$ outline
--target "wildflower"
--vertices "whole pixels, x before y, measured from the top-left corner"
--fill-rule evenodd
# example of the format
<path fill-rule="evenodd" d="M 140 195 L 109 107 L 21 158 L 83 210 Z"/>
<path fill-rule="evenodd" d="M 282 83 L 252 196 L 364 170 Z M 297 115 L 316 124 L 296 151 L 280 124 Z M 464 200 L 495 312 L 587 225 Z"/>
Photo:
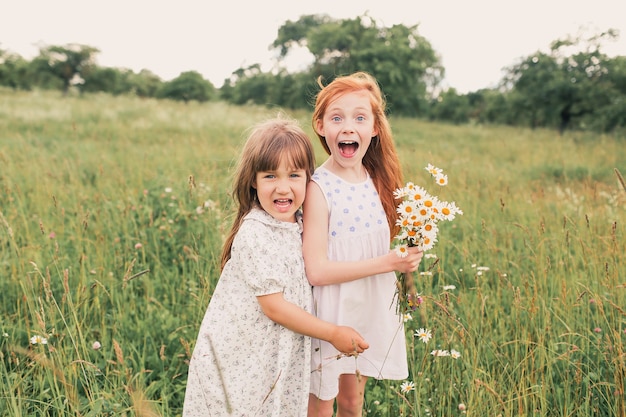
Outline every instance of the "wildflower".
<path fill-rule="evenodd" d="M 454 349 L 453 349 L 450 351 L 450 355 L 453 359 L 457 359 L 461 357 L 461 353 Z"/>
<path fill-rule="evenodd" d="M 141 249 L 143 247 L 142 243 L 136 243 L 134 247 L 136 249 Z"/>
<path fill-rule="evenodd" d="M 30 337 L 30 343 L 34 345 L 39 344 L 40 344 L 44 345 L 48 343 L 46 338 L 42 336 L 38 335 L 37 335 Z"/>
<path fill-rule="evenodd" d="M 5 332 L 3 333 L 3 337 L 8 338 L 9 336 L 9 334 Z"/>
<path fill-rule="evenodd" d="M 463 411 L 462 412 L 466 411 L 466 405 L 463 403 L 459 403 L 458 407 L 459 411 Z"/>
<path fill-rule="evenodd" d="M 601 333 L 602 331 L 603 330 L 599 327 L 596 327 L 592 330 L 596 333 Z"/>
<path fill-rule="evenodd" d="M 98 341 L 94 341 L 92 345 L 92 349 L 97 350 L 99 350 L 101 347 L 101 343 Z"/>
<path fill-rule="evenodd" d="M 403 320 L 405 323 L 413 319 L 412 318 L 412 317 L 410 313 L 404 313 L 403 316 Z"/>
<path fill-rule="evenodd" d="M 50 232 L 49 235 L 49 239 L 55 239 L 56 237 L 56 233 L 54 232 Z"/>
<path fill-rule="evenodd" d="M 427 171 L 434 177 L 443 173 L 443 170 L 434 166 L 433 165 L 429 163 L 425 169 Z"/>
<path fill-rule="evenodd" d="M 170 193 L 172 192 L 172 188 L 171 187 L 167 187 L 164 189 L 165 193 Z"/>
<path fill-rule="evenodd" d="M 443 288 L 444 291 L 448 291 L 456 289 L 456 286 L 454 285 L 444 285 Z"/>
<path fill-rule="evenodd" d="M 437 259 L 437 255 L 432 253 L 426 253 L 428 254 L 424 254 L 424 258 L 427 259 Z"/>
<path fill-rule="evenodd" d="M 430 352 L 431 355 L 437 357 L 443 357 L 450 356 L 450 352 L 446 350 L 437 349 Z"/>
<path fill-rule="evenodd" d="M 432 332 L 429 330 L 424 328 L 420 328 L 415 332 L 414 336 L 419 338 L 423 343 L 428 343 L 428 342 L 432 337 Z"/>
<path fill-rule="evenodd" d="M 437 175 L 436 174 L 435 179 L 436 183 L 441 186 L 444 186 L 448 184 L 448 176 L 442 173 Z"/>
<path fill-rule="evenodd" d="M 394 191 L 394 197 L 400 201 L 396 209 L 398 216 L 396 223 L 400 230 L 394 237 L 394 248 L 399 257 L 408 256 L 408 247 L 418 247 L 424 252 L 431 250 L 436 244 L 439 230 L 438 222 L 442 220 L 452 221 L 456 216 L 464 213 L 452 202 L 441 201 L 435 196 L 431 195 L 423 188 L 411 182 L 407 182 L 404 187 L 399 188 Z M 448 178 L 442 170 L 429 163 L 425 169 L 433 176 L 438 184 L 442 186 L 448 184 Z M 398 311 L 403 312 L 409 307 L 406 302 L 409 297 L 398 294 Z M 399 276 L 401 290 L 410 294 L 414 289 L 405 287 L 406 278 L 404 273 Z M 424 275 L 431 271 L 426 271 Z"/>
<path fill-rule="evenodd" d="M 423 300 L 422 296 L 417 293 L 413 293 L 415 294 L 409 294 L 407 297 L 407 304 L 409 309 L 413 311 L 422 304 Z"/>
<path fill-rule="evenodd" d="M 404 245 L 397 246 L 395 249 L 396 254 L 401 258 L 406 258 L 404 257 L 408 256 L 408 245 L 404 244 Z"/>
<path fill-rule="evenodd" d="M 401 392 L 405 394 L 415 389 L 415 385 L 413 381 L 406 381 L 401 384 Z"/>

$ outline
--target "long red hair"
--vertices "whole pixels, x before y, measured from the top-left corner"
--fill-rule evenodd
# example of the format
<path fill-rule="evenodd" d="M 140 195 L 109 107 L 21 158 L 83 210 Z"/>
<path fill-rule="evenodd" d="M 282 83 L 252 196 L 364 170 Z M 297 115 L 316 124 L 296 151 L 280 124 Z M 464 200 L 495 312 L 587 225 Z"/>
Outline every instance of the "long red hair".
<path fill-rule="evenodd" d="M 365 91 L 369 93 L 371 106 L 375 120 L 374 125 L 379 135 L 372 139 L 371 143 L 363 158 L 363 163 L 374 183 L 385 211 L 392 238 L 397 230 L 396 221 L 397 217 L 396 208 L 396 200 L 393 193 L 396 189 L 403 186 L 403 177 L 398 155 L 396 150 L 390 125 L 386 115 L 386 101 L 375 78 L 366 72 L 357 72 L 350 75 L 338 77 L 324 87 L 321 81 L 321 77 L 317 79 L 321 90 L 317 93 L 312 120 L 313 127 L 327 154 L 331 153 L 324 137 L 317 133 L 317 122 L 323 119 L 325 113 L 330 104 L 344 94 L 359 91 Z"/>

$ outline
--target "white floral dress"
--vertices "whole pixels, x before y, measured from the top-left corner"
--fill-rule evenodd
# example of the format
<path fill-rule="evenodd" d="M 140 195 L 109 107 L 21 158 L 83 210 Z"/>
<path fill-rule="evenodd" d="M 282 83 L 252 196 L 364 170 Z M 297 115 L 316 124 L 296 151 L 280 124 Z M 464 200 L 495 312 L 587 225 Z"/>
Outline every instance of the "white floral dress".
<path fill-rule="evenodd" d="M 285 299 L 310 312 L 311 308 L 311 288 L 305 276 L 301 240 L 301 222 L 293 223 L 278 221 L 261 209 L 253 209 L 245 218 L 233 242 L 231 258 L 225 266 L 203 319 L 190 363 L 183 413 L 183 417 L 258 416 L 273 416 L 298 417 L 306 415 L 310 374 L 310 338 L 291 331 L 272 321 L 263 313 L 256 297 L 283 291 Z"/>
<path fill-rule="evenodd" d="M 323 400 L 335 398 L 338 393 L 338 377 L 342 374 L 355 374 L 358 369 L 361 375 L 381 379 L 401 380 L 408 378 L 408 369 L 404 325 L 396 309 L 396 279 L 394 271 L 340 284 L 313 287 L 313 313 L 323 320 L 340 325 L 350 326 L 357 330 L 371 346 L 357 358 L 345 357 L 339 360 L 335 359 L 339 353 L 330 343 L 312 338 L 312 371 L 310 392 Z M 320 187 L 326 199 L 329 211 L 328 254 L 329 260 L 350 261 L 367 259 L 386 254 L 390 251 L 390 234 L 385 212 L 371 177 L 360 183 L 348 183 L 325 168 L 319 167 L 312 178 Z"/>

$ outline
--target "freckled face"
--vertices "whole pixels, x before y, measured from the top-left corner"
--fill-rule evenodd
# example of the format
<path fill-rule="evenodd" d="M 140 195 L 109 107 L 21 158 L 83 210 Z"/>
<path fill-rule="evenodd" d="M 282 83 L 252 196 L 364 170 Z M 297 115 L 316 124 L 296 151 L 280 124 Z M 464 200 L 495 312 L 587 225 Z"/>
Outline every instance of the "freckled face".
<path fill-rule="evenodd" d="M 304 201 L 307 182 L 306 170 L 301 169 L 290 168 L 286 162 L 286 158 L 282 158 L 279 166 L 276 170 L 260 172 L 257 173 L 254 186 L 256 190 L 260 205 L 270 215 L 278 220 L 288 222 L 295 222 L 295 212 L 300 208 Z"/>
<path fill-rule="evenodd" d="M 331 152 L 331 157 L 342 166 L 348 167 L 360 164 L 371 142 L 371 138 L 378 134 L 374 126 L 375 119 L 370 103 L 369 94 L 363 90 L 344 94 L 331 103 L 325 112 L 322 119 L 317 121 L 316 131 L 325 138 L 327 145 Z"/>

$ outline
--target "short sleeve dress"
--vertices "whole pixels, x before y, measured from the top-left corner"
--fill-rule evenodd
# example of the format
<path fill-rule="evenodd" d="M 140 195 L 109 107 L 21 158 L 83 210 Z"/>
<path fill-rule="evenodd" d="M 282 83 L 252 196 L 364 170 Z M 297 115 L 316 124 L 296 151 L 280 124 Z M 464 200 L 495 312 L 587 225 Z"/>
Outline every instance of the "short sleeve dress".
<path fill-rule="evenodd" d="M 338 395 L 338 377 L 342 374 L 355 374 L 357 370 L 361 375 L 381 379 L 399 380 L 408 378 L 408 370 L 404 324 L 396 308 L 396 278 L 394 272 L 370 276 L 346 283 L 313 287 L 313 311 L 316 316 L 326 321 L 355 328 L 371 346 L 356 358 L 346 357 L 336 360 L 338 352 L 330 343 L 316 339 L 312 339 L 312 368 L 310 392 L 323 400 L 330 400 Z M 348 183 L 322 166 L 317 168 L 312 178 L 320 187 L 326 199 L 329 211 L 328 256 L 330 260 L 343 261 L 361 260 L 388 254 L 390 247 L 390 235 L 385 213 L 374 183 L 369 176 L 363 183 Z"/>
<path fill-rule="evenodd" d="M 310 338 L 287 329 L 269 319 L 263 312 L 257 300 L 257 296 L 283 292 L 285 299 L 307 310 L 311 311 L 311 288 L 305 276 L 302 254 L 301 221 L 294 223 L 278 221 L 261 209 L 253 209 L 245 218 L 233 242 L 231 259 L 226 263 L 203 319 L 190 363 L 183 410 L 183 417 L 285 416 L 289 417 L 306 415 L 310 374 Z"/>

